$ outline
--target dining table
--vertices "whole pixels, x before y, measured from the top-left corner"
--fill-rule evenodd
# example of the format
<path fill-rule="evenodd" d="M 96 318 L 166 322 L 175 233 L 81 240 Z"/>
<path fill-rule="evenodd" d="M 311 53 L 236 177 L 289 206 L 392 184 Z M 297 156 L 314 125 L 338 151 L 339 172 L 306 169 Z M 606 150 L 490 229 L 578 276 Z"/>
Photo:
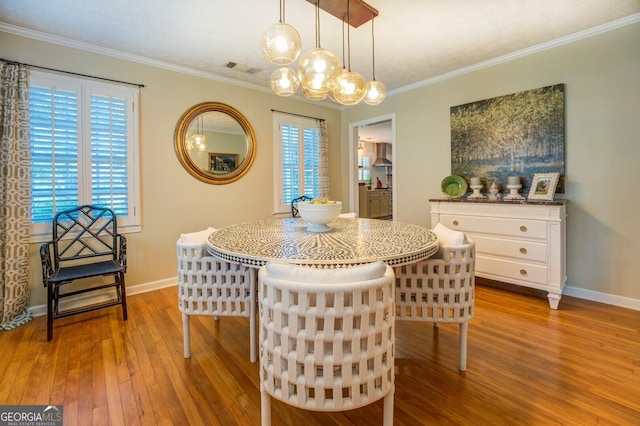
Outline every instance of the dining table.
<path fill-rule="evenodd" d="M 430 257 L 438 251 L 439 245 L 437 236 L 433 231 L 421 226 L 393 221 L 363 218 L 339 218 L 329 224 L 329 230 L 322 232 L 312 232 L 302 218 L 275 218 L 235 224 L 217 229 L 209 235 L 206 246 L 207 251 L 210 255 L 229 262 L 239 263 L 249 268 L 250 278 L 256 285 L 252 287 L 254 292 L 257 285 L 258 269 L 269 262 L 282 262 L 321 268 L 341 268 L 381 261 L 393 267 L 421 261 Z M 253 363 L 258 358 L 255 349 L 251 349 L 250 358 Z M 250 334 L 251 342 L 256 340 L 253 330 Z"/>
<path fill-rule="evenodd" d="M 209 235 L 206 250 L 213 256 L 231 262 L 239 263 L 253 269 L 257 269 L 269 262 L 281 262 L 325 268 L 339 268 L 380 261 L 384 262 L 393 267 L 416 262 L 428 258 L 438 251 L 438 238 L 430 229 L 417 225 L 393 221 L 363 218 L 340 218 L 329 224 L 329 230 L 322 232 L 314 232 L 308 229 L 308 225 L 302 218 L 275 218 L 235 224 L 218 229 Z"/>

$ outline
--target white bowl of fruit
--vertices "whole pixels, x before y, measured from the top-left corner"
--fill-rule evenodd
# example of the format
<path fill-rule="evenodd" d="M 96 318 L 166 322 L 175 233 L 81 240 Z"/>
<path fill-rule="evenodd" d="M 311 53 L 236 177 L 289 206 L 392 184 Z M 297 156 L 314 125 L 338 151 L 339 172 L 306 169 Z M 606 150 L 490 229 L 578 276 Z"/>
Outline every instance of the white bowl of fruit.
<path fill-rule="evenodd" d="M 308 225 L 307 229 L 312 232 L 325 232 L 331 229 L 328 224 L 336 220 L 339 216 L 342 210 L 342 202 L 338 201 L 331 201 L 323 199 L 314 199 L 312 200 L 299 202 L 297 207 L 301 217 Z"/>

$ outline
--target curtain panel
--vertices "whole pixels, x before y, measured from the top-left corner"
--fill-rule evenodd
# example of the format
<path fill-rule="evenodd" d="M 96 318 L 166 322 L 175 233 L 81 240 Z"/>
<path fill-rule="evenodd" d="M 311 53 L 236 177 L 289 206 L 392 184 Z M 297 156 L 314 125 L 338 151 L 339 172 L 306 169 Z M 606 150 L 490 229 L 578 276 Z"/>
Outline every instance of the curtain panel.
<path fill-rule="evenodd" d="M 329 167 L 329 143 L 328 138 L 327 125 L 325 120 L 319 120 L 320 133 L 319 156 L 321 161 L 319 167 L 319 196 L 322 198 L 330 199 L 330 190 Z"/>
<path fill-rule="evenodd" d="M 26 65 L 0 60 L 0 329 L 8 330 L 25 323 L 32 318 L 27 309 L 29 297 L 28 267 L 31 194 L 31 163 L 29 121 L 29 95 Z"/>

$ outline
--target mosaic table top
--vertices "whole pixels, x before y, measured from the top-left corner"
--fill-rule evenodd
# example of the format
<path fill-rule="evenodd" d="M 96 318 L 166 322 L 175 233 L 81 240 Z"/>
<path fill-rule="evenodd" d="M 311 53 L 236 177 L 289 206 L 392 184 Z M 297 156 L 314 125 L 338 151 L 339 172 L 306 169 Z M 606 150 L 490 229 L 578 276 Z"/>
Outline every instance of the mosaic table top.
<path fill-rule="evenodd" d="M 439 249 L 436 235 L 429 229 L 415 225 L 382 220 L 360 218 L 356 219 L 341 218 L 330 224 L 331 230 L 326 232 L 312 232 L 307 230 L 307 225 L 300 218 L 287 218 L 285 219 L 271 219 L 233 225 L 219 229 L 209 236 L 207 247 L 209 253 L 219 258 L 257 268 L 271 261 L 275 261 L 330 268 L 344 267 L 377 261 L 382 261 L 392 266 L 413 263 L 430 257 Z"/>

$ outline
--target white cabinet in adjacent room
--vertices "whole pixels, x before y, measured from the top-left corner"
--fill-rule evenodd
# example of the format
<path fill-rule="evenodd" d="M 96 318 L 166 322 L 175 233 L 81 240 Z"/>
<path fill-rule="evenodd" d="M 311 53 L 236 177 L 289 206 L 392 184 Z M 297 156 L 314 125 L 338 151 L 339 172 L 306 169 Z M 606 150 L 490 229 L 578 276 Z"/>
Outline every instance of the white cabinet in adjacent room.
<path fill-rule="evenodd" d="M 388 189 L 379 189 L 367 190 L 360 186 L 361 189 L 359 195 L 359 216 L 365 218 L 388 218 L 393 215 L 392 206 L 392 191 Z"/>

